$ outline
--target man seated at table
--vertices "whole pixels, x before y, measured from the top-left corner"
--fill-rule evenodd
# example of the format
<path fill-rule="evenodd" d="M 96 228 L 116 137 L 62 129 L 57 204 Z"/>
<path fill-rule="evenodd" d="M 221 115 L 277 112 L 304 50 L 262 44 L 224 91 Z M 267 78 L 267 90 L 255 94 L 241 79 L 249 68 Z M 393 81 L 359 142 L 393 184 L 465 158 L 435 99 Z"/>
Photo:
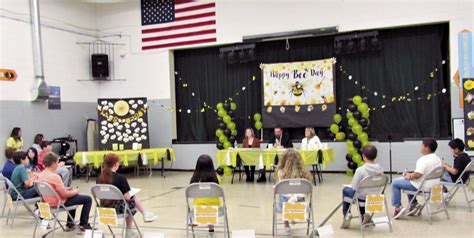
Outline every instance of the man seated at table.
<path fill-rule="evenodd" d="M 42 150 L 38 154 L 38 167 L 42 172 L 45 168 L 43 162 L 46 154 L 51 152 L 52 146 L 50 142 L 48 141 L 42 141 L 41 146 Z M 58 165 L 56 172 L 61 177 L 64 182 L 64 186 L 69 187 L 71 184 L 71 178 L 69 169 L 65 167 L 65 163 L 63 162 L 59 162 Z"/>
<path fill-rule="evenodd" d="M 282 128 L 278 127 L 274 128 L 274 133 L 271 138 L 268 145 L 268 148 L 292 148 L 293 146 L 292 142 L 289 139 L 289 135 L 283 132 Z M 263 168 L 260 172 L 260 176 L 257 182 L 266 182 L 265 170 L 264 166 Z M 278 159 L 277 155 L 275 159 L 275 164 L 278 164 Z"/>

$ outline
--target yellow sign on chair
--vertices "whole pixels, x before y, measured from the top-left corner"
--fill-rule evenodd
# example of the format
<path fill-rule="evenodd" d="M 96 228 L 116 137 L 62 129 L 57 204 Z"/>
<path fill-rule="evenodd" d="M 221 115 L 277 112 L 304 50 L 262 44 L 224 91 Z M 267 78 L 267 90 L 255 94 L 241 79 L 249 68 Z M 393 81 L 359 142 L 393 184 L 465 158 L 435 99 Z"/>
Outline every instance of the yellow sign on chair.
<path fill-rule="evenodd" d="M 441 203 L 443 198 L 442 193 L 442 186 L 443 185 L 439 184 L 432 187 L 431 191 L 431 195 L 430 202 L 433 203 Z"/>
<path fill-rule="evenodd" d="M 218 206 L 195 206 L 194 209 L 194 223 L 198 225 L 218 225 Z"/>
<path fill-rule="evenodd" d="M 385 208 L 384 205 L 384 195 L 367 195 L 366 198 L 365 206 L 365 210 L 368 214 L 369 213 L 383 212 Z"/>
<path fill-rule="evenodd" d="M 284 202 L 283 205 L 282 217 L 283 221 L 305 221 L 307 218 L 307 213 L 306 211 L 307 207 L 305 202 L 300 202 L 294 203 Z"/>
<path fill-rule="evenodd" d="M 52 215 L 49 203 L 45 203 L 39 202 L 37 203 L 40 215 L 40 217 L 47 220 L 51 220 L 53 218 Z"/>
<path fill-rule="evenodd" d="M 115 208 L 106 208 L 98 207 L 97 210 L 99 224 L 104 225 L 116 226 L 118 225 L 118 221 L 116 212 Z"/>

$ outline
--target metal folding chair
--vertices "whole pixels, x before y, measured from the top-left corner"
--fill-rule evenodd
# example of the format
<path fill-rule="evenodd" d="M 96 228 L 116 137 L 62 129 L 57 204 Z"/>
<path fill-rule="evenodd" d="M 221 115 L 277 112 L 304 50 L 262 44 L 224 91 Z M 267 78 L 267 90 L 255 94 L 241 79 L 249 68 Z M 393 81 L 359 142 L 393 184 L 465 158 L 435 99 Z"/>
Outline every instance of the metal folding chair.
<path fill-rule="evenodd" d="M 449 197 L 444 201 L 446 201 L 446 205 L 449 205 L 449 203 L 454 196 L 460 187 L 461 188 L 462 188 L 464 193 L 465 201 L 469 208 L 469 211 L 472 212 L 472 207 L 470 203 L 474 202 L 474 198 L 470 200 L 467 191 L 470 182 L 470 178 L 469 177 L 465 183 L 462 179 L 462 178 L 464 174 L 469 173 L 474 170 L 474 162 L 471 161 L 462 172 L 457 180 L 453 182 L 442 182 L 440 183 L 446 186 L 451 187 L 453 187 L 448 191 L 449 193 Z"/>
<path fill-rule="evenodd" d="M 125 237 L 126 223 L 126 216 L 132 216 L 133 223 L 134 223 L 137 230 L 140 236 L 143 237 L 143 233 L 141 232 L 130 208 L 121 191 L 116 187 L 112 185 L 108 184 L 97 184 L 91 187 L 91 191 L 97 207 L 100 207 L 100 200 L 108 200 L 120 202 L 124 202 L 125 206 L 125 214 L 117 214 L 117 217 L 123 219 L 123 223 L 121 227 L 122 229 L 122 237 Z M 93 227 L 92 231 L 95 231 L 96 221 L 98 216 L 96 208 L 94 215 Z M 108 229 L 109 229 L 113 237 L 116 235 L 113 233 L 112 227 L 108 225 Z"/>
<path fill-rule="evenodd" d="M 57 193 L 48 183 L 44 182 L 36 181 L 38 182 L 34 182 L 34 186 L 40 196 L 40 201 L 45 203 L 44 197 L 52 197 L 56 199 L 57 203 L 56 205 L 50 205 L 51 212 L 53 217 L 53 221 L 52 236 L 54 238 L 56 227 L 56 223 L 58 223 L 63 231 L 66 231 L 60 220 L 58 216 L 60 212 L 66 212 L 67 216 L 75 223 L 73 218 L 69 212 L 78 208 L 75 206 L 65 206 L 62 202 L 59 195 Z M 38 215 L 34 231 L 33 238 L 35 236 L 39 222 L 40 224 L 40 219 Z"/>
<path fill-rule="evenodd" d="M 272 233 L 273 237 L 278 237 L 278 225 L 285 224 L 282 222 L 278 222 L 278 213 L 280 213 L 277 209 L 279 201 L 279 197 L 283 195 L 304 194 L 305 196 L 305 201 L 307 204 L 307 218 L 306 222 L 294 222 L 293 224 L 303 223 L 307 223 L 306 231 L 306 236 L 315 238 L 313 230 L 314 232 L 315 227 L 313 209 L 312 198 L 313 190 L 313 186 L 309 180 L 303 179 L 284 179 L 279 182 L 275 185 L 273 203 L 273 212 Z M 296 228 L 291 230 L 297 230 Z M 305 229 L 304 227 L 300 229 Z"/>
<path fill-rule="evenodd" d="M 3 195 L 3 203 L 1 217 L 4 217 L 8 199 L 8 190 L 5 179 L 4 178 L 2 174 L 0 172 L 0 191 Z"/>
<path fill-rule="evenodd" d="M 34 214 L 33 209 L 29 206 L 37 203 L 35 202 L 41 201 L 39 197 L 27 199 L 23 198 L 23 197 L 20 193 L 14 186 L 9 179 L 5 177 L 2 175 L 0 175 L 0 184 L 3 184 L 4 188 L 4 202 L 2 210 L 2 217 L 4 214 L 4 212 L 7 205 L 8 197 L 9 196 L 11 196 L 12 200 L 13 210 L 13 214 L 11 214 L 12 207 L 8 207 L 8 210 L 6 218 L 6 222 L 7 226 L 11 218 L 11 224 L 9 225 L 13 225 L 15 217 L 16 217 L 17 209 L 19 205 L 23 205 L 30 214 L 36 219 L 36 215 Z M 14 191 L 17 195 L 16 200 L 15 198 L 14 200 L 12 195 Z"/>
<path fill-rule="evenodd" d="M 198 227 L 193 223 L 194 207 L 194 199 L 199 198 L 219 198 L 222 202 L 221 206 L 219 206 L 219 217 L 223 217 L 223 225 L 216 226 L 213 228 L 223 228 L 224 237 L 230 238 L 230 232 L 227 213 L 227 208 L 223 189 L 219 185 L 215 183 L 193 183 L 187 187 L 185 192 L 187 208 L 186 223 L 186 237 L 189 238 L 189 228 L 191 227 L 193 237 L 195 237 L 195 229 Z"/>
<path fill-rule="evenodd" d="M 441 205 L 442 209 L 437 210 L 439 211 L 432 212 L 432 208 L 430 207 L 431 189 L 431 187 L 429 191 L 424 191 L 423 189 L 423 185 L 427 182 L 425 181 L 434 180 L 438 180 L 440 184 L 440 180 L 444 172 L 444 168 L 442 167 L 437 167 L 432 171 L 423 179 L 419 188 L 415 191 L 403 190 L 404 193 L 409 195 L 413 195 L 413 197 L 409 202 L 408 207 L 411 207 L 412 203 L 413 203 L 417 196 L 422 196 L 424 199 L 424 203 L 419 211 L 419 214 L 426 206 L 429 217 L 429 224 L 432 224 L 432 215 L 441 212 L 445 212 L 446 215 L 448 220 L 450 219 L 449 216 L 447 209 L 446 203 L 443 198 L 442 200 L 441 198 Z"/>
<path fill-rule="evenodd" d="M 386 175 L 374 175 L 373 176 L 369 176 L 363 179 L 359 183 L 358 188 L 355 192 L 354 197 L 343 197 L 344 201 L 350 203 L 350 206 L 348 212 L 349 213 L 353 204 L 361 207 L 365 207 L 365 201 L 361 201 L 359 198 L 362 189 L 366 190 L 368 189 L 373 190 L 377 190 L 379 191 L 368 195 L 380 195 L 384 194 L 385 189 L 388 183 L 389 179 Z M 387 202 L 385 196 L 384 197 L 385 213 L 388 219 L 388 221 L 375 222 L 371 222 L 363 225 L 363 217 L 358 208 L 357 210 L 359 215 L 358 217 L 361 225 L 360 229 L 364 238 L 364 229 L 369 226 L 377 224 L 381 224 L 388 223 L 391 233 L 393 231 L 392 227 L 391 220 L 388 210 Z M 370 215 L 371 219 L 375 213 L 371 213 Z M 344 214 L 345 218 L 347 214 Z M 356 216 L 352 218 L 357 218 Z"/>

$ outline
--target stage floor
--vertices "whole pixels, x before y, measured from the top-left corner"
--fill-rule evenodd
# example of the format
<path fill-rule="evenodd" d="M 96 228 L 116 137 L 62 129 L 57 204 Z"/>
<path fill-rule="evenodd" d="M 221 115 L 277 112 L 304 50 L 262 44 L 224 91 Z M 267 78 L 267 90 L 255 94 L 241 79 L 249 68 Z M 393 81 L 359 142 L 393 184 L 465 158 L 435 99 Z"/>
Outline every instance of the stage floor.
<path fill-rule="evenodd" d="M 145 232 L 163 232 L 166 237 L 180 238 L 185 236 L 185 207 L 184 188 L 189 182 L 192 172 L 165 172 L 166 178 L 160 177 L 158 171 L 151 177 L 143 175 L 136 177 L 132 174 L 127 175 L 131 186 L 143 189 L 137 195 L 141 200 L 146 208 L 158 215 L 158 220 L 151 223 L 144 223 L 140 213 L 134 216 Z M 255 229 L 258 237 L 271 237 L 272 221 L 272 207 L 273 183 L 269 182 L 265 184 L 238 182 L 230 185 L 230 177 L 224 177 L 222 186 L 225 192 L 228 208 L 230 229 Z M 450 220 L 446 220 L 445 214 L 441 213 L 434 215 L 433 224 L 429 226 L 426 213 L 419 217 L 407 217 L 394 221 L 392 234 L 385 226 L 366 229 L 366 237 L 453 237 L 473 237 L 474 213 L 469 213 L 468 209 L 464 202 L 462 191 L 459 191 L 449 206 Z M 318 226 L 326 217 L 341 201 L 342 184 L 350 183 L 351 177 L 341 174 L 324 174 L 324 182 L 315 187 L 314 194 L 314 204 L 315 221 Z M 34 226 L 31 219 L 16 219 L 13 227 L 5 226 L 5 219 L 0 220 L 0 237 L 32 237 Z M 354 219 L 349 230 L 339 230 L 342 218 L 340 209 L 328 222 L 334 229 L 334 237 L 361 237 L 358 221 Z M 95 177 L 88 183 L 83 179 L 73 181 L 73 186 L 78 185 L 83 194 L 90 194 L 90 188 L 94 183 Z M 78 237 L 75 232 L 65 232 L 57 230 L 56 237 Z M 19 208 L 19 215 L 25 217 L 26 213 L 24 208 Z M 391 199 L 390 187 L 387 189 L 388 199 Z M 403 197 L 402 203 L 406 206 L 406 197 Z M 216 237 L 222 237 L 222 234 L 216 233 Z M 195 237 L 207 237 L 207 235 L 199 235 Z M 80 213 L 78 212 L 75 219 L 78 219 Z M 390 206 L 390 215 L 393 210 Z M 94 204 L 91 217 L 95 208 Z M 106 227 L 100 227 L 105 231 Z M 474 194 L 470 192 L 471 198 Z M 353 209 L 353 214 L 357 213 Z"/>

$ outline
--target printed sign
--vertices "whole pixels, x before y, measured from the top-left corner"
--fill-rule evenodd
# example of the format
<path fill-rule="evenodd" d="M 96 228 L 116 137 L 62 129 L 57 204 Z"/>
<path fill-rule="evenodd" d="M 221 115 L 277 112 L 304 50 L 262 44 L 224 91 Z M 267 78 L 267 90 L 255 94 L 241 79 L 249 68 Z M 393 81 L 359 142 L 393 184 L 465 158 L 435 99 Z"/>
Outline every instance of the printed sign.
<path fill-rule="evenodd" d="M 284 202 L 283 205 L 283 210 L 282 217 L 283 221 L 305 221 L 307 218 L 307 213 L 306 211 L 307 207 L 305 202 L 300 202 L 294 203 Z"/>
<path fill-rule="evenodd" d="M 99 224 L 104 225 L 116 226 L 118 225 L 118 221 L 116 212 L 115 208 L 106 208 L 98 207 L 97 210 Z"/>
<path fill-rule="evenodd" d="M 442 202 L 443 197 L 442 194 L 442 185 L 439 184 L 439 185 L 434 186 L 431 190 L 431 195 L 430 202 L 433 203 L 438 203 Z"/>
<path fill-rule="evenodd" d="M 56 86 L 49 86 L 49 91 L 48 108 L 50 110 L 60 110 L 61 108 L 61 100 L 60 87 Z"/>
<path fill-rule="evenodd" d="M 53 217 L 51 212 L 50 205 L 47 203 L 37 202 L 39 203 L 37 203 L 40 215 L 40 217 L 47 220 L 51 220 Z"/>
<path fill-rule="evenodd" d="M 218 225 L 218 206 L 195 206 L 194 209 L 194 223 L 198 225 Z"/>
<path fill-rule="evenodd" d="M 384 195 L 367 195 L 366 198 L 365 207 L 365 211 L 368 213 L 384 212 Z"/>

